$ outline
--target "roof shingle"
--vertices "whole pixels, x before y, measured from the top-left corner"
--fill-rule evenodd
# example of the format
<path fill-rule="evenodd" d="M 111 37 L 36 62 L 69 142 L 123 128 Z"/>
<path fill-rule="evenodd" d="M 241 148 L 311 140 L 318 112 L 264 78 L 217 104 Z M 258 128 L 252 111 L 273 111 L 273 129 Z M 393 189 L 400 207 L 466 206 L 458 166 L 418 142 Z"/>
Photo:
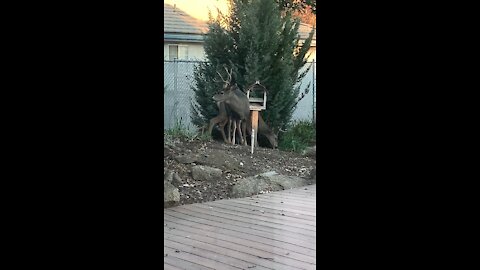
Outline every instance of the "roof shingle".
<path fill-rule="evenodd" d="M 208 30 L 207 22 L 197 19 L 189 15 L 183 11 L 171 5 L 164 3 L 164 33 L 173 33 L 188 34 L 201 35 L 205 34 Z M 301 22 L 299 29 L 299 33 L 302 40 L 306 39 L 312 29 L 312 26 Z M 316 31 L 315 29 L 313 40 L 316 40 Z"/>
<path fill-rule="evenodd" d="M 164 33 L 174 33 L 197 34 L 205 34 L 208 30 L 207 23 L 203 21 L 197 19 L 191 16 L 179 9 L 175 8 L 171 5 L 164 3 Z"/>

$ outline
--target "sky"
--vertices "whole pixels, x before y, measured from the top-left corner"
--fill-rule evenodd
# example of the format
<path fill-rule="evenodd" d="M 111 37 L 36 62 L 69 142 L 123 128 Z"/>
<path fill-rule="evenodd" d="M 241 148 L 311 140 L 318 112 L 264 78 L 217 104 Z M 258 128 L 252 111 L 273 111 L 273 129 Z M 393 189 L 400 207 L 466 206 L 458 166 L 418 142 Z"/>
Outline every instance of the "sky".
<path fill-rule="evenodd" d="M 216 13 L 216 7 L 218 7 L 221 11 L 225 13 L 228 9 L 227 0 L 164 0 L 165 3 L 172 5 L 176 4 L 176 7 L 182 10 L 188 14 L 193 17 L 204 21 L 208 21 L 208 12 L 210 8 L 213 16 L 215 17 Z"/>

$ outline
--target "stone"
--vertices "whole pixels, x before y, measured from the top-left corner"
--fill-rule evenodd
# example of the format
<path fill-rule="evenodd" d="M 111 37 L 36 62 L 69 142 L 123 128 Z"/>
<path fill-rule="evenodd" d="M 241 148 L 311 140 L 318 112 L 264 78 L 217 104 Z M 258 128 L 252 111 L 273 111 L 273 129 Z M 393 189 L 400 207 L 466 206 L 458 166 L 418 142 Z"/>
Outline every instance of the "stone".
<path fill-rule="evenodd" d="M 173 179 L 173 176 L 174 172 L 168 169 L 165 169 L 164 167 L 164 181 L 171 183 Z"/>
<path fill-rule="evenodd" d="M 170 149 L 167 145 L 164 145 L 164 157 L 167 157 L 170 153 L 171 150 Z"/>
<path fill-rule="evenodd" d="M 168 181 L 164 181 L 164 207 L 169 207 L 174 206 L 178 204 L 180 200 L 180 194 L 178 189 L 169 182 Z"/>
<path fill-rule="evenodd" d="M 176 160 L 180 163 L 187 164 L 196 162 L 198 160 L 198 156 L 189 154 L 191 155 L 186 154 L 188 155 L 180 155 L 175 157 L 175 161 Z"/>
<path fill-rule="evenodd" d="M 272 184 L 272 185 L 276 185 L 276 189 L 274 190 L 281 190 L 290 189 L 294 188 L 308 185 L 310 183 L 305 179 L 300 177 L 294 176 L 277 175 L 269 177 L 269 179 Z"/>
<path fill-rule="evenodd" d="M 310 179 L 316 179 L 316 168 L 315 168 L 311 170 L 310 175 Z"/>
<path fill-rule="evenodd" d="M 277 175 L 279 174 L 275 171 L 268 171 L 270 172 L 266 172 L 258 175 L 259 176 L 264 176 L 268 177 L 270 176 Z"/>
<path fill-rule="evenodd" d="M 182 184 L 182 180 L 178 174 L 176 173 L 174 173 L 173 176 L 173 181 L 171 182 L 173 185 L 178 187 L 179 186 Z"/>
<path fill-rule="evenodd" d="M 316 145 L 315 145 L 311 147 L 307 147 L 304 151 L 303 149 L 302 154 L 304 156 L 311 157 L 315 158 L 316 156 Z"/>
<path fill-rule="evenodd" d="M 253 195 L 258 194 L 263 190 L 271 189 L 269 181 L 265 178 L 261 177 L 247 177 L 249 178 L 238 179 L 235 185 L 231 186 L 231 194 L 232 198 L 241 198 Z"/>
<path fill-rule="evenodd" d="M 294 188 L 309 185 L 309 180 L 300 177 L 280 175 L 274 171 L 265 173 L 261 174 L 255 176 L 242 179 L 239 179 L 236 184 L 232 188 L 232 197 L 236 198 L 240 198 L 250 196 L 261 193 L 266 190 L 276 191 Z"/>
<path fill-rule="evenodd" d="M 216 168 L 205 166 L 199 165 L 197 165 L 192 167 L 192 175 L 193 179 L 198 180 L 204 181 L 215 180 L 221 177 L 222 175 L 222 170 Z"/>

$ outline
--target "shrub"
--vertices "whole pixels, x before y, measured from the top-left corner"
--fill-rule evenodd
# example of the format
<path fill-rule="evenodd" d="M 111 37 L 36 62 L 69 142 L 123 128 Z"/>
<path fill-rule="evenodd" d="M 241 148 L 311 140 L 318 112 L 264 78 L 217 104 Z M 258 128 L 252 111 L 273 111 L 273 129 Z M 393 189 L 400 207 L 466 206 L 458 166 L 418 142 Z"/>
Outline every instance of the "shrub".
<path fill-rule="evenodd" d="M 315 141 L 316 134 L 316 130 L 314 124 L 309 121 L 297 121 L 289 125 L 286 132 L 280 135 L 279 142 L 279 149 L 287 151 L 301 152 Z"/>
<path fill-rule="evenodd" d="M 209 141 L 212 137 L 205 132 L 196 131 L 198 132 L 193 131 L 189 131 L 182 123 L 182 118 L 179 118 L 181 119 L 176 121 L 174 127 L 165 131 L 164 133 L 165 137 L 169 140 L 174 139 L 180 139 L 192 141 L 192 140 Z"/>

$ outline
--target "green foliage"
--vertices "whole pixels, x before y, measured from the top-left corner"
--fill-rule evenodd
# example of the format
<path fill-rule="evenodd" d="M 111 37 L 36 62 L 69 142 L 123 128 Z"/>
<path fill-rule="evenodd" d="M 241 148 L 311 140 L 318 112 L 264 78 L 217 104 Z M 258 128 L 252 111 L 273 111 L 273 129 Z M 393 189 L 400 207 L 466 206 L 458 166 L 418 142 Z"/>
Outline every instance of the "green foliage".
<path fill-rule="evenodd" d="M 298 30 L 300 23 L 299 19 L 293 20 L 290 11 L 286 11 L 286 16 L 281 16 L 279 5 L 275 0 L 231 0 L 231 8 L 228 14 L 219 13 L 218 18 L 210 18 L 209 25 L 209 30 L 206 36 L 204 45 L 207 63 L 201 63 L 195 67 L 194 74 L 195 82 L 193 88 L 195 95 L 195 102 L 192 102 L 192 122 L 197 126 L 202 126 L 218 114 L 218 107 L 212 100 L 212 96 L 222 88 L 222 82 L 214 82 L 214 79 L 219 80 L 218 71 L 226 78 L 225 66 L 233 68 L 232 73 L 233 81 L 244 91 L 258 79 L 267 89 L 267 110 L 262 112 L 262 116 L 269 126 L 276 130 L 285 126 L 290 120 L 297 103 L 300 91 L 300 86 L 294 86 L 309 71 L 299 72 L 306 62 L 305 56 L 310 47 L 313 34 L 313 29 L 308 39 L 303 44 L 299 44 Z"/>
<path fill-rule="evenodd" d="M 197 139 L 201 141 L 210 141 L 211 139 L 211 135 L 206 133 L 206 132 L 202 133 L 197 133 L 195 137 Z"/>
<path fill-rule="evenodd" d="M 198 132 L 190 131 L 186 128 L 185 127 L 181 120 L 177 120 L 175 123 L 174 127 L 165 131 L 164 134 L 167 139 L 167 140 L 176 139 L 180 139 L 192 141 L 192 140 L 209 141 L 211 138 L 211 136 L 205 132 Z"/>
<path fill-rule="evenodd" d="M 289 11 L 298 10 L 302 10 L 309 6 L 312 8 L 312 13 L 316 15 L 316 0 L 275 0 L 276 2 L 279 6 L 281 10 L 291 10 Z"/>
<path fill-rule="evenodd" d="M 175 138 L 186 139 L 191 138 L 193 134 L 186 129 L 182 123 L 182 121 L 180 120 L 176 120 L 173 128 L 169 129 L 165 131 L 165 135 Z"/>
<path fill-rule="evenodd" d="M 282 134 L 279 139 L 279 149 L 287 151 L 301 152 L 307 147 L 312 144 L 315 139 L 316 135 L 316 131 L 315 127 L 313 123 L 309 121 L 299 121 L 294 123 L 289 127 L 288 127 L 286 132 Z"/>
<path fill-rule="evenodd" d="M 212 99 L 213 95 L 220 89 L 221 89 L 222 85 L 218 83 L 214 83 L 213 80 L 215 77 L 215 69 L 213 68 L 211 63 L 206 63 L 202 62 L 194 68 L 194 78 L 196 85 L 193 89 L 195 97 L 195 101 L 191 103 L 192 111 L 192 123 L 198 127 L 204 126 L 210 119 L 218 115 L 218 107 Z"/>

